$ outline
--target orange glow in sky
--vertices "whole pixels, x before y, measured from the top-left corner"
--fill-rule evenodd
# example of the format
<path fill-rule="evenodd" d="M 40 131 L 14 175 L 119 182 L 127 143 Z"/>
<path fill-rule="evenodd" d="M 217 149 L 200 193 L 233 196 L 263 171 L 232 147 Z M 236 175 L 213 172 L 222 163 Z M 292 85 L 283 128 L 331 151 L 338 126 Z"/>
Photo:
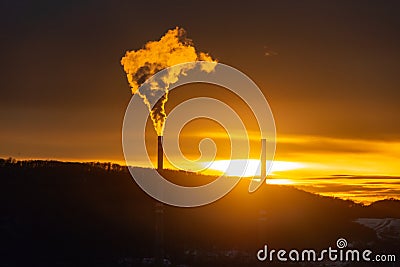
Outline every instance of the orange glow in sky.
<path fill-rule="evenodd" d="M 398 197 L 400 186 L 397 178 L 400 174 L 400 166 L 398 162 L 400 155 L 400 142 L 386 142 L 374 140 L 358 140 L 305 136 L 283 136 L 277 140 L 277 150 L 276 159 L 272 165 L 271 171 L 266 181 L 267 184 L 293 185 L 304 190 L 323 195 L 355 200 L 356 202 L 368 203 L 388 197 Z M 213 162 L 204 162 L 202 166 L 208 168 L 202 172 L 208 174 L 224 174 L 230 176 L 257 177 L 260 173 L 259 159 L 241 160 L 232 160 L 231 165 L 229 160 L 223 159 L 218 159 Z M 234 166 L 247 161 L 247 167 L 245 171 Z M 278 148 L 283 146 L 287 147 L 283 152 Z M 301 144 L 302 150 L 297 149 Z M 297 150 L 290 148 L 294 146 Z"/>

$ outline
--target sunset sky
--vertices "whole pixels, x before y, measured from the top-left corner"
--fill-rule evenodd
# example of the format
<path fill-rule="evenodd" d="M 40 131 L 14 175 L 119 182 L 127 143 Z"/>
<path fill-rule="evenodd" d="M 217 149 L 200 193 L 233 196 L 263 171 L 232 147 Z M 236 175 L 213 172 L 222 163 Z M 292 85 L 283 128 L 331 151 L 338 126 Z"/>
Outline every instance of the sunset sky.
<path fill-rule="evenodd" d="M 185 29 L 199 51 L 207 52 L 220 62 L 233 66 L 248 75 L 260 88 L 269 102 L 275 118 L 277 133 L 276 168 L 273 174 L 276 178 L 287 179 L 313 192 L 348 197 L 366 202 L 384 197 L 400 195 L 400 105 L 400 3 L 395 1 L 249 1 L 240 3 L 233 1 L 139 1 L 76 1 L 2 1 L 0 5 L 1 41 L 0 115 L 1 127 L 0 158 L 14 157 L 18 159 L 51 159 L 81 161 L 103 161 L 124 162 L 121 140 L 121 131 L 124 112 L 132 95 L 120 60 L 128 50 L 141 49 L 146 42 L 159 39 L 168 30 L 179 26 Z M 215 137 L 217 145 L 223 145 L 224 133 L 219 126 L 206 121 L 187 125 L 182 133 L 181 142 L 188 157 L 198 157 L 197 142 L 206 137 Z M 223 90 L 195 84 L 172 93 L 166 107 L 168 111 L 185 99 L 205 95 L 221 99 L 226 95 Z M 246 108 L 232 96 L 228 102 L 246 115 Z M 259 135 L 250 134 L 255 152 L 259 149 Z M 227 156 L 221 150 L 218 159 L 222 160 Z M 150 140 L 156 136 L 149 130 Z"/>

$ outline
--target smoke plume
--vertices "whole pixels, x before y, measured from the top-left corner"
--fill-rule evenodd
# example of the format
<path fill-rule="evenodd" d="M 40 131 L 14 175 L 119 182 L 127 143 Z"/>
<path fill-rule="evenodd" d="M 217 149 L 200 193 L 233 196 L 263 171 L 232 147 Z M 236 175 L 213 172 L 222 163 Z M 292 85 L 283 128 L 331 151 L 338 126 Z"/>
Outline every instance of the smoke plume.
<path fill-rule="evenodd" d="M 162 79 L 162 84 L 158 83 L 152 83 L 148 86 L 140 87 L 145 81 L 160 70 L 186 62 L 203 61 L 216 62 L 211 56 L 206 53 L 196 51 L 192 41 L 186 37 L 186 31 L 181 28 L 177 27 L 170 30 L 158 41 L 150 41 L 142 49 L 135 51 L 127 51 L 121 61 L 133 94 L 139 94 L 149 109 L 154 127 L 160 137 L 163 133 L 164 123 L 166 118 L 165 105 L 168 99 L 168 89 L 170 85 L 177 82 L 180 75 L 185 75 L 186 72 L 192 68 L 190 64 L 183 67 L 173 67 Z M 208 68 L 203 68 L 202 71 L 211 72 L 214 68 L 214 64 L 207 64 Z M 162 94 L 162 96 L 152 109 L 151 108 L 154 103 Z"/>

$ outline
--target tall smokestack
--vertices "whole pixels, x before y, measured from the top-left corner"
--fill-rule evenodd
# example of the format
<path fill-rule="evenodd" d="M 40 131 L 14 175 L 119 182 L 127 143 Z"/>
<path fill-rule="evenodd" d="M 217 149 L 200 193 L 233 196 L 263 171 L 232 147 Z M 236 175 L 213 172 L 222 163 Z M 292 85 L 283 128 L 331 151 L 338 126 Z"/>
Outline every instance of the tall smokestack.
<path fill-rule="evenodd" d="M 266 177 L 266 139 L 261 139 L 261 176 L 260 178 L 262 179 Z"/>
<path fill-rule="evenodd" d="M 158 145 L 157 154 L 158 152 L 157 161 L 157 168 L 158 170 L 162 170 L 163 168 L 163 143 L 162 145 L 163 140 L 163 136 L 158 136 Z"/>

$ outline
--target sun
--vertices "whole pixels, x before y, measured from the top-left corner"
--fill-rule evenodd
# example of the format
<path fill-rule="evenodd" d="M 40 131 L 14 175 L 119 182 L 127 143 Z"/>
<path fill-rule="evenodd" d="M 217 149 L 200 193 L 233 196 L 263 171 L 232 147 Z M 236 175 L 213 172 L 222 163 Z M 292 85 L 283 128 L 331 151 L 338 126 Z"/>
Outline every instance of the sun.
<path fill-rule="evenodd" d="M 227 176 L 232 176 L 249 177 L 260 176 L 260 161 L 256 159 L 247 159 L 239 160 L 218 160 L 211 162 L 204 162 L 202 165 L 210 171 L 218 172 Z M 299 169 L 304 167 L 301 163 L 284 161 L 275 161 L 271 162 L 267 162 L 267 166 L 272 164 L 270 174 L 274 174 L 276 172 L 281 172 Z M 282 180 L 281 183 L 285 183 L 284 179 L 273 179 L 276 180 Z"/>
<path fill-rule="evenodd" d="M 294 184 L 294 181 L 289 179 L 268 179 L 267 177 L 266 182 L 267 184 L 276 185 L 290 185 Z"/>

